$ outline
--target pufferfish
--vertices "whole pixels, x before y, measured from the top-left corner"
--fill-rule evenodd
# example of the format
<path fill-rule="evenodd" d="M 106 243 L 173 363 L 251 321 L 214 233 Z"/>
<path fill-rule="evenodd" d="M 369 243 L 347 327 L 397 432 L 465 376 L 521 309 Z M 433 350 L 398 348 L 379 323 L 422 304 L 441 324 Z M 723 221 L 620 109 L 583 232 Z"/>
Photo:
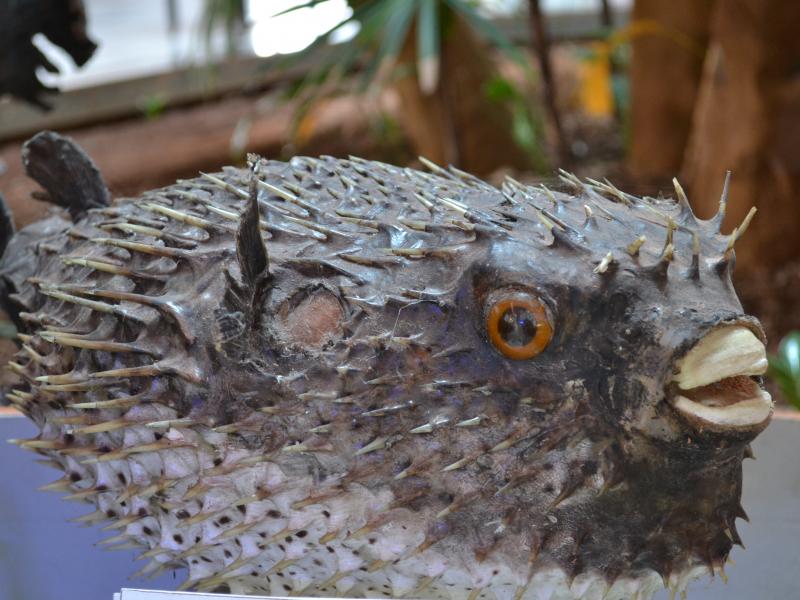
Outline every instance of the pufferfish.
<path fill-rule="evenodd" d="M 142 549 L 146 575 L 177 568 L 189 569 L 182 589 L 238 593 L 363 598 L 541 600 L 650 598 L 662 585 L 681 593 L 692 578 L 722 569 L 733 544 L 740 543 L 742 465 L 751 441 L 769 423 L 773 404 L 759 381 L 767 366 L 763 332 L 757 320 L 744 314 L 731 283 L 735 244 L 753 214 L 729 235 L 720 234 L 726 194 L 714 219 L 698 220 L 677 183 L 676 200 L 635 197 L 605 183 L 563 174 L 564 193 L 507 180 L 498 188 L 462 171 L 424 161 L 429 173 L 356 158 L 296 157 L 284 163 L 250 156 L 249 168 L 228 168 L 113 203 L 92 161 L 67 139 L 45 131 L 27 143 L 23 153 L 28 172 L 44 186 L 49 199 L 67 209 L 12 235 L 1 265 L 4 305 L 18 326 L 20 350 L 8 366 L 19 381 L 6 397 L 40 428 L 39 436 L 16 443 L 45 457 L 65 475 L 47 487 L 91 506 L 83 521 L 115 531 L 106 544 Z"/>

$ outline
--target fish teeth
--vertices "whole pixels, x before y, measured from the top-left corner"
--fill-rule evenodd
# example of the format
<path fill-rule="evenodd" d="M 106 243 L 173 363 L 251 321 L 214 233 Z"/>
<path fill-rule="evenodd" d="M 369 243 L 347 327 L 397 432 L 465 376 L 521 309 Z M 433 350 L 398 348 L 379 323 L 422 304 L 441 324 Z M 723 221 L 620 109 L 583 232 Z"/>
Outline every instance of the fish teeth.
<path fill-rule="evenodd" d="M 672 380 L 682 389 L 686 390 L 707 385 L 731 377 L 743 375 L 761 375 L 766 372 L 768 365 L 765 346 L 750 329 L 742 326 L 728 326 L 713 330 L 700 340 L 677 364 L 679 370 Z"/>
<path fill-rule="evenodd" d="M 701 420 L 707 427 L 725 430 L 747 428 L 763 423 L 771 416 L 773 409 L 773 403 L 768 392 L 761 390 L 756 397 L 738 402 L 729 406 L 709 406 L 679 395 L 673 401 L 673 406 L 682 413 Z"/>

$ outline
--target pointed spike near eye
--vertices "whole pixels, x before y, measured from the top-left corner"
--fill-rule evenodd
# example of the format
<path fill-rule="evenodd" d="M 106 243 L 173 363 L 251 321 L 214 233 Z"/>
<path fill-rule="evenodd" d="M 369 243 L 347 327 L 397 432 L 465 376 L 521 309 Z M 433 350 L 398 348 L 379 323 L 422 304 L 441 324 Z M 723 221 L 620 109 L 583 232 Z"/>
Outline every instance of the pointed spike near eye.
<path fill-rule="evenodd" d="M 715 226 L 717 231 L 719 232 L 726 213 L 728 196 L 732 172 L 728 169 L 725 176 L 722 193 L 720 198 L 718 211 L 713 218 L 712 216 L 711 223 Z"/>
<path fill-rule="evenodd" d="M 735 228 L 728 237 L 728 241 L 721 260 L 720 260 L 719 264 L 727 264 L 730 259 L 734 249 L 735 242 L 737 238 L 738 228 Z"/>
<path fill-rule="evenodd" d="M 237 256 L 244 284 L 249 287 L 254 288 L 260 279 L 268 274 L 269 263 L 267 250 L 260 232 L 260 217 L 258 201 L 258 173 L 259 163 L 255 162 L 252 169 L 248 202 L 242 215 L 236 237 Z"/>
<path fill-rule="evenodd" d="M 604 258 L 600 262 L 593 270 L 593 273 L 598 274 L 605 274 L 608 270 L 609 266 L 613 264 L 615 260 L 613 254 L 609 251 Z"/>
<path fill-rule="evenodd" d="M 638 256 L 640 249 L 646 241 L 646 236 L 641 235 L 628 245 L 626 249 L 629 255 L 633 257 Z"/>
<path fill-rule="evenodd" d="M 669 266 L 674 258 L 674 247 L 672 243 L 668 243 L 664 248 L 659 258 L 658 262 L 653 265 L 642 267 L 642 273 L 650 277 L 662 285 L 666 283 L 668 275 Z"/>
<path fill-rule="evenodd" d="M 673 178 L 672 182 L 676 193 L 682 216 L 685 215 L 694 219 L 694 214 L 693 212 L 687 196 L 683 188 L 677 178 Z"/>

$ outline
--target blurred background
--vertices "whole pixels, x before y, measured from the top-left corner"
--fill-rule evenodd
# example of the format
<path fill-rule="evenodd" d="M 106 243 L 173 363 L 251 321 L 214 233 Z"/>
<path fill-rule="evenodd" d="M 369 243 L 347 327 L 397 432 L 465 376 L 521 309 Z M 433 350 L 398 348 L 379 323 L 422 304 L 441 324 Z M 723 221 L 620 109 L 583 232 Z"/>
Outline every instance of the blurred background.
<path fill-rule="evenodd" d="M 19 157 L 21 144 L 40 129 L 53 129 L 71 136 L 94 158 L 114 196 L 131 195 L 228 164 L 242 164 L 248 151 L 281 160 L 298 154 L 356 156 L 419 167 L 418 155 L 467 170 L 498 184 L 506 177 L 558 186 L 556 170 L 560 167 L 640 195 L 674 196 L 672 178 L 678 176 L 700 218 L 715 214 L 727 170 L 733 171 L 723 232 L 730 232 L 754 205 L 760 211 L 737 248 L 736 285 L 746 309 L 761 319 L 770 338 L 771 390 L 780 402 L 780 414 L 791 421 L 790 405 L 800 406 L 800 247 L 800 37 L 800 3 L 777 0 L 216 0 L 0 0 L 0 188 L 21 227 L 51 210 L 29 196 L 37 187 L 25 174 Z M 787 497 L 800 498 L 800 481 L 784 476 L 773 484 Z M 796 454 L 799 429 L 781 425 L 788 442 L 770 442 Z M 800 533 L 800 520 L 794 516 L 792 537 Z"/>

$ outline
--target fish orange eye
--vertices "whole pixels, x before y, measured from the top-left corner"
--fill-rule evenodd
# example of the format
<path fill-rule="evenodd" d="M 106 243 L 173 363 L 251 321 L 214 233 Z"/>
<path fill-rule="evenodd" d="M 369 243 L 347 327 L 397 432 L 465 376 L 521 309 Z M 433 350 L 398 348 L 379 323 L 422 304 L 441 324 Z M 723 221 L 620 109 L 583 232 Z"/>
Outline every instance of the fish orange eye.
<path fill-rule="evenodd" d="M 487 330 L 492 344 L 507 358 L 518 360 L 529 359 L 537 355 L 547 347 L 553 335 L 553 329 L 551 320 L 544 305 L 535 298 L 527 294 L 519 293 L 499 299 L 492 304 L 487 314 Z"/>

